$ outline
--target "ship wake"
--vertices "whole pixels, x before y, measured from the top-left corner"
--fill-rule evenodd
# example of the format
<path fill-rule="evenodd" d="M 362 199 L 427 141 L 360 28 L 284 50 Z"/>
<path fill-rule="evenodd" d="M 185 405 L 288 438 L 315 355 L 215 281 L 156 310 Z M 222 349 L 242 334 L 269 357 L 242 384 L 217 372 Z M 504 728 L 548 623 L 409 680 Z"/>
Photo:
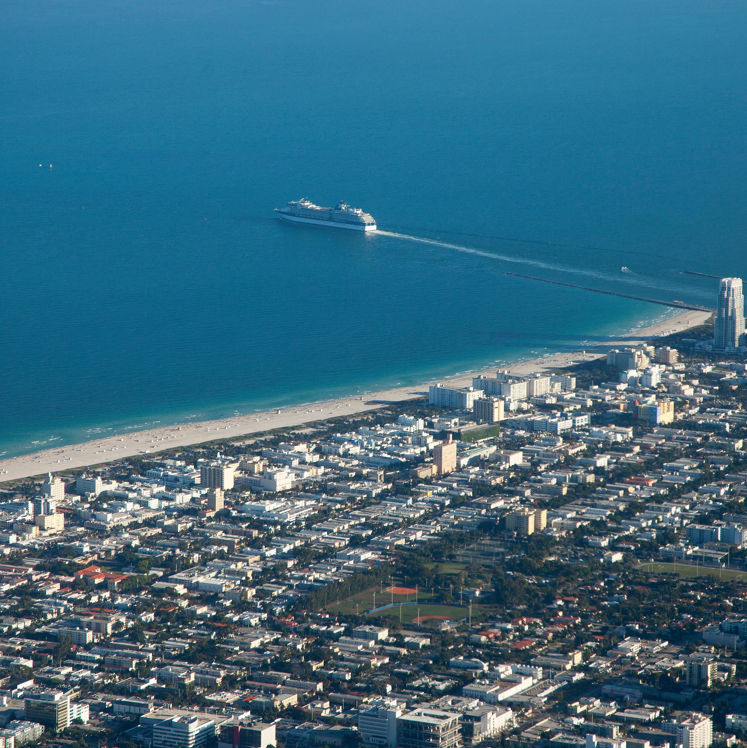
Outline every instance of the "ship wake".
<path fill-rule="evenodd" d="M 464 246 L 429 238 L 378 229 L 376 234 L 412 242 L 435 246 L 467 254 L 488 258 L 496 261 L 534 267 L 554 272 L 558 272 L 587 277 L 617 283 L 623 283 L 635 286 L 646 287 L 666 291 L 690 294 L 694 291 L 677 285 L 659 281 L 654 281 L 632 273 L 615 275 L 598 271 L 576 268 L 543 261 L 507 255 Z M 700 295 L 696 290 L 695 294 Z"/>

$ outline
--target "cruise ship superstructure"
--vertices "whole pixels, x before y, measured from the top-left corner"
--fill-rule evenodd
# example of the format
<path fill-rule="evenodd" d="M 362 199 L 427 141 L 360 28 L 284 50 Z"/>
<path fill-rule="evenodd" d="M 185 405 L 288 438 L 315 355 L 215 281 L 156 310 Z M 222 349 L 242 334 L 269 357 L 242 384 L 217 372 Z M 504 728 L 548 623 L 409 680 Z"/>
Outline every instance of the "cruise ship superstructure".
<path fill-rule="evenodd" d="M 377 227 L 375 221 L 371 215 L 363 212 L 360 208 L 352 208 L 342 201 L 332 208 L 318 206 L 305 199 L 289 202 L 285 207 L 275 210 L 279 218 L 292 222 L 310 224 L 320 226 L 363 231 L 375 231 Z"/>

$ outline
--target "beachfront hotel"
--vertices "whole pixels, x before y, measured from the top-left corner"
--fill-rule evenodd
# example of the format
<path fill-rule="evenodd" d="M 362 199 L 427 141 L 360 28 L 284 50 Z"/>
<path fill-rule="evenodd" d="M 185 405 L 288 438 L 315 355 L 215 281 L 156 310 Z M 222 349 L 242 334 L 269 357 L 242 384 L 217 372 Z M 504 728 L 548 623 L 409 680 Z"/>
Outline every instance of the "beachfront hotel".
<path fill-rule="evenodd" d="M 714 330 L 714 348 L 720 350 L 736 349 L 744 345 L 745 324 L 744 319 L 744 303 L 742 283 L 742 278 L 725 278 L 720 281 L 717 309 Z"/>

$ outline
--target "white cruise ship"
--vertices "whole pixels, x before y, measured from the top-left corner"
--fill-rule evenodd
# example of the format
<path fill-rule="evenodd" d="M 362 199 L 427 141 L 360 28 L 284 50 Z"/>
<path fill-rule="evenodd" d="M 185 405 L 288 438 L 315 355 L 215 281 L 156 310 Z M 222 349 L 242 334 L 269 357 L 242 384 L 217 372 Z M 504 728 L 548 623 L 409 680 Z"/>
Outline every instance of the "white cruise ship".
<path fill-rule="evenodd" d="M 299 223 L 311 224 L 320 226 L 363 231 L 375 231 L 377 227 L 375 221 L 371 215 L 363 212 L 360 208 L 351 208 L 344 202 L 339 202 L 334 208 L 322 207 L 315 205 L 305 198 L 298 201 L 291 201 L 286 206 L 275 211 L 282 220 Z"/>

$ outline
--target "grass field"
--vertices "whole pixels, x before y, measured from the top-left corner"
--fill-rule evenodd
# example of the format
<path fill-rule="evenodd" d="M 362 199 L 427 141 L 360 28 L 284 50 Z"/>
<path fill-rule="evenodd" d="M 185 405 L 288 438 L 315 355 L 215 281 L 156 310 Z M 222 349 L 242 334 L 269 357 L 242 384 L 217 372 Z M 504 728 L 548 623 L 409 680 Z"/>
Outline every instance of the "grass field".
<path fill-rule="evenodd" d="M 350 614 L 358 614 L 363 615 L 374 608 L 393 603 L 407 603 L 416 601 L 416 595 L 411 593 L 397 594 L 389 591 L 389 585 L 385 583 L 383 593 L 381 586 L 372 587 L 346 599 L 328 606 L 327 611 L 331 613 Z M 418 591 L 417 596 L 417 601 L 428 602 L 433 596 L 430 592 Z"/>
<path fill-rule="evenodd" d="M 440 566 L 441 573 L 449 575 L 456 575 L 464 571 L 467 566 L 467 563 L 447 562 L 440 563 L 433 562 L 424 564 L 424 566 L 432 570 L 437 566 Z"/>
<path fill-rule="evenodd" d="M 654 562 L 642 563 L 637 565 L 637 570 L 653 573 L 675 573 L 684 577 L 709 576 L 725 581 L 737 580 L 740 581 L 747 581 L 747 572 L 685 564 Z"/>
<path fill-rule="evenodd" d="M 423 618 L 432 617 L 442 620 L 457 620 L 466 619 L 469 615 L 468 608 L 446 605 L 413 605 L 391 608 L 369 616 L 372 619 L 383 619 L 390 618 L 410 625 L 419 616 Z M 472 614 L 473 620 L 479 613 L 477 607 L 473 605 Z M 426 621 L 424 625 L 430 623 Z"/>

